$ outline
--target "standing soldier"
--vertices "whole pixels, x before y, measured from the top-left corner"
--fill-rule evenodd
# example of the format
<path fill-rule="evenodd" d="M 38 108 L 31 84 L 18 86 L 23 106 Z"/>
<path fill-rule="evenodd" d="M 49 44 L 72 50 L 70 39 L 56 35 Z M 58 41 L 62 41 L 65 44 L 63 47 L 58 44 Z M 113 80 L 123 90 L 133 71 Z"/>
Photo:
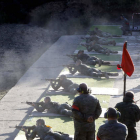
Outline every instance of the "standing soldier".
<path fill-rule="evenodd" d="M 123 99 L 123 102 L 115 104 L 117 105 L 114 107 L 118 109 L 119 112 L 120 110 L 121 116 L 118 120 L 120 122 L 124 124 L 128 127 L 128 135 L 126 140 L 137 140 L 137 133 L 135 128 L 136 126 L 136 121 L 137 123 L 140 119 L 140 112 L 139 107 L 135 104 L 133 98 L 134 100 L 134 93 L 131 91 L 130 91 L 126 93 Z"/>
<path fill-rule="evenodd" d="M 98 100 L 95 96 L 91 95 L 90 96 L 90 91 L 85 83 L 81 83 L 83 84 L 80 84 L 78 89 L 76 90 L 79 92 L 79 96 L 78 96 L 75 98 L 73 103 L 72 110 L 74 121 L 75 134 L 74 135 L 74 140 L 95 140 L 95 119 L 98 119 L 102 111 L 100 104 Z"/>
<path fill-rule="evenodd" d="M 129 22 L 122 14 L 120 17 L 122 21 L 122 25 L 121 29 L 123 33 L 123 35 L 126 35 L 126 31 L 129 31 L 131 34 L 132 36 L 132 32 L 130 31 L 130 27 Z"/>
<path fill-rule="evenodd" d="M 126 140 L 127 134 L 127 132 L 128 134 L 126 125 L 123 124 L 118 122 L 117 119 L 121 116 L 120 112 L 119 112 L 114 108 L 108 108 L 107 112 L 104 114 L 104 118 L 107 118 L 108 120 L 108 122 L 100 126 L 97 134 L 97 140 Z"/>

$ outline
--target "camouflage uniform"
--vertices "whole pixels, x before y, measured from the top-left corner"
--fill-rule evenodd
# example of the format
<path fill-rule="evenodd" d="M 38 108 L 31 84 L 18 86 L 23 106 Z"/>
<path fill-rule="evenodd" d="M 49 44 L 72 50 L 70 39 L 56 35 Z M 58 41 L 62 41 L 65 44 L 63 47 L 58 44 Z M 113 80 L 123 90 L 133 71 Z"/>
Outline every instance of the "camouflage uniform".
<path fill-rule="evenodd" d="M 126 33 L 126 31 L 130 31 L 130 27 L 129 22 L 126 18 L 123 18 L 122 21 L 122 25 L 121 29 L 123 33 L 124 36 Z"/>
<path fill-rule="evenodd" d="M 115 46 L 116 44 L 117 43 L 113 40 L 114 41 L 108 41 L 105 39 L 96 35 L 93 35 L 89 37 L 86 37 L 86 43 L 91 43 L 89 42 L 94 41 L 98 44 L 103 45 L 111 45 Z"/>
<path fill-rule="evenodd" d="M 120 111 L 121 115 L 121 117 L 117 120 L 120 122 L 124 124 L 128 127 L 128 136 L 126 140 L 137 140 L 137 133 L 135 128 L 136 126 L 136 121 L 137 123 L 140 119 L 140 112 L 139 108 L 135 103 L 134 105 L 133 99 L 130 98 L 126 96 L 123 98 L 123 102 L 116 104 L 115 108 L 119 109 L 117 110 Z"/>
<path fill-rule="evenodd" d="M 93 50 L 96 52 L 104 54 L 110 55 L 110 53 L 119 53 L 117 51 L 113 51 L 107 48 L 104 48 L 99 45 L 100 44 L 96 44 L 93 42 L 89 42 L 91 43 L 84 43 L 80 45 L 87 47 L 86 48 L 89 52 Z"/>
<path fill-rule="evenodd" d="M 39 136 L 41 140 L 72 140 L 72 138 L 68 137 L 70 136 L 66 134 L 62 134 L 57 132 L 53 132 L 51 128 L 44 125 L 40 126 L 38 126 L 33 130 L 31 134 L 26 134 L 26 138 L 27 140 L 34 139 L 36 136 L 37 134 Z"/>
<path fill-rule="evenodd" d="M 99 127 L 98 134 L 97 132 L 97 137 L 101 140 L 126 140 L 127 132 L 127 128 L 124 124 L 120 123 L 116 120 L 109 120 L 107 123 Z"/>
<path fill-rule="evenodd" d="M 77 93 L 76 89 L 78 88 L 78 84 L 74 83 L 70 80 L 66 78 L 67 79 L 59 80 L 58 81 L 57 87 L 56 85 L 55 87 L 51 81 L 51 85 L 54 90 L 57 90 L 61 87 L 65 88 L 64 89 L 64 91 L 69 92 L 73 94 L 76 94 Z"/>
<path fill-rule="evenodd" d="M 38 112 L 42 112 L 47 109 L 47 112 L 52 113 L 56 113 L 68 116 L 72 116 L 71 106 L 70 105 L 66 103 L 62 104 L 60 104 L 56 102 L 51 102 L 47 103 L 41 102 L 39 104 L 35 104 L 35 106 L 34 106 Z"/>
<path fill-rule="evenodd" d="M 118 73 L 114 73 L 104 72 L 95 68 L 90 68 L 86 65 L 85 64 L 81 64 L 77 66 L 76 65 L 72 67 L 74 68 L 72 72 L 69 68 L 70 73 L 74 74 L 78 71 L 80 73 L 84 75 L 86 75 L 94 77 L 106 77 L 106 74 L 110 76 L 118 76 Z"/>
<path fill-rule="evenodd" d="M 91 57 L 87 54 L 83 54 L 85 53 L 81 54 L 77 54 L 77 61 L 78 59 L 81 60 L 84 64 L 93 65 L 100 64 L 98 65 L 104 64 L 111 64 L 108 62 L 106 62 L 94 56 Z M 100 63 L 101 60 L 101 64 Z"/>
<path fill-rule="evenodd" d="M 91 123 L 87 122 L 88 117 L 91 116 L 92 116 L 94 120 L 97 119 L 98 119 L 102 111 L 99 101 L 93 95 L 87 94 L 82 94 L 78 96 L 74 99 L 74 100 L 72 108 L 73 118 L 74 116 L 74 125 L 75 131 L 74 140 L 94 140 L 95 138 L 95 123 L 94 121 Z"/>

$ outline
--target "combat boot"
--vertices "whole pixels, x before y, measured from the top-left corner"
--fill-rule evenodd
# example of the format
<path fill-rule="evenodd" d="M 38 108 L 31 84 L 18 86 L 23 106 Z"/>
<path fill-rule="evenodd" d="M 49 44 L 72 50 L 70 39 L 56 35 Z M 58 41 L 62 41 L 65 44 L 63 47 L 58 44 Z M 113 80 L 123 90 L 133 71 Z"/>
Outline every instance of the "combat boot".
<path fill-rule="evenodd" d="M 118 76 L 120 74 L 116 73 L 106 73 L 110 76 Z"/>
<path fill-rule="evenodd" d="M 97 59 L 96 62 L 99 66 L 100 67 L 102 63 L 102 60 L 101 59 Z"/>
<path fill-rule="evenodd" d="M 107 65 L 111 64 L 109 63 L 111 62 L 103 61 L 102 60 L 102 64 Z"/>

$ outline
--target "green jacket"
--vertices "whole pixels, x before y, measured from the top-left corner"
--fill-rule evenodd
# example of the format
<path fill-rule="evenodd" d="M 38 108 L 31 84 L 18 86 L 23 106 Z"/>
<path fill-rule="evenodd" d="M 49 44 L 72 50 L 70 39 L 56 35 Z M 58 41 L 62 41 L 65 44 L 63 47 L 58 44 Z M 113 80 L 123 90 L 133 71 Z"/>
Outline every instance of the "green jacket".
<path fill-rule="evenodd" d="M 137 123 L 140 119 L 140 110 L 139 108 L 134 102 L 131 98 L 125 97 L 123 98 L 123 102 L 116 104 L 115 108 L 119 109 L 117 110 L 120 111 L 121 115 L 121 117 L 117 120 L 120 122 L 124 124 L 128 127 L 136 127 L 136 121 Z"/>

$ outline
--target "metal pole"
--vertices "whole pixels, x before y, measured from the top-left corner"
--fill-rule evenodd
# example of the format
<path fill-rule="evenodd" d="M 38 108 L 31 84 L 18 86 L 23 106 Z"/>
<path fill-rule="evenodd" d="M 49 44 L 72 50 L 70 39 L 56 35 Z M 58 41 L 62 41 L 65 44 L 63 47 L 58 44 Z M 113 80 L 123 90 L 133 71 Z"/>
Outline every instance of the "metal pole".
<path fill-rule="evenodd" d="M 126 76 L 127 76 L 125 72 L 124 74 L 124 89 L 123 96 L 125 96 L 126 88 Z M 127 50 L 127 41 L 125 42 L 126 46 L 125 44 Z"/>

